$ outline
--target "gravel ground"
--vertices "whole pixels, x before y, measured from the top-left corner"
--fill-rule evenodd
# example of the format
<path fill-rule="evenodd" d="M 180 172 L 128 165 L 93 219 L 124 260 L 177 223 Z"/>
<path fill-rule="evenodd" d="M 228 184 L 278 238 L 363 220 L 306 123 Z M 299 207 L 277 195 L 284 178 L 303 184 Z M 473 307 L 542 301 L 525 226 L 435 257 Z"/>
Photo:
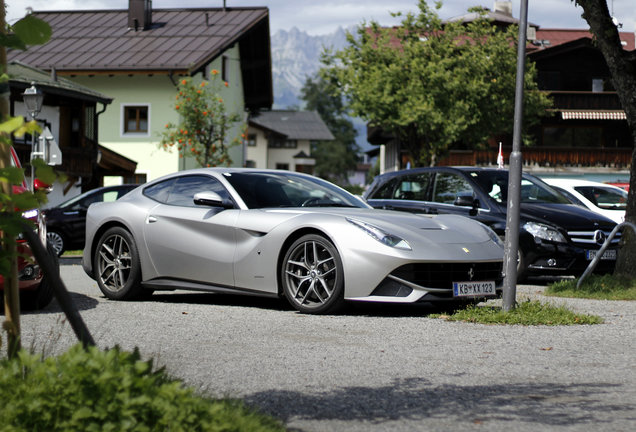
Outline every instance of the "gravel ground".
<path fill-rule="evenodd" d="M 571 309 L 604 317 L 605 324 L 590 326 L 496 326 L 451 322 L 427 317 L 432 310 L 427 307 L 356 307 L 338 316 L 309 316 L 296 313 L 280 301 L 249 297 L 177 292 L 156 294 L 147 302 L 111 302 L 102 297 L 95 282 L 89 279 L 78 264 L 62 265 L 62 275 L 99 347 L 109 347 L 117 344 L 127 349 L 138 347 L 144 356 L 153 357 L 172 374 L 210 395 L 236 397 L 282 420 L 290 430 L 307 431 L 544 431 L 636 431 L 636 303 L 545 298 L 542 285 L 520 285 L 517 299 L 534 298 L 566 305 Z M 22 315 L 23 346 L 50 354 L 61 352 L 76 341 L 55 302 L 42 312 Z"/>

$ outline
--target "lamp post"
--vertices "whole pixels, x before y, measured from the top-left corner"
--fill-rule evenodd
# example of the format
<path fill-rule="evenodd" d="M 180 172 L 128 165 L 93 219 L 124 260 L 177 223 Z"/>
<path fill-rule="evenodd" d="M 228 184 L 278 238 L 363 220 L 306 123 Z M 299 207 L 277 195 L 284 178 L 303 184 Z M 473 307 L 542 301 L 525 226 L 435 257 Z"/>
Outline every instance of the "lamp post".
<path fill-rule="evenodd" d="M 44 94 L 38 89 L 36 87 L 34 82 L 32 82 L 30 87 L 26 89 L 22 94 L 24 103 L 32 119 L 35 120 L 37 116 L 40 112 L 43 104 Z M 34 180 L 35 172 L 33 164 L 33 155 L 35 151 L 35 136 L 33 132 L 31 135 L 32 139 L 31 162 L 31 180 L 30 178 L 31 191 L 34 192 Z"/>

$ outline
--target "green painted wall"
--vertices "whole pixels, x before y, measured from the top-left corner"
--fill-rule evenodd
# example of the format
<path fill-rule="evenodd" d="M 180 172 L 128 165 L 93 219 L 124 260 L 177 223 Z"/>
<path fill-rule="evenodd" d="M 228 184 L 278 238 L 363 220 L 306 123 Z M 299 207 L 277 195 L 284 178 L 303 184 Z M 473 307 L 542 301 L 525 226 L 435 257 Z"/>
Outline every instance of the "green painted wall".
<path fill-rule="evenodd" d="M 167 75 L 146 75 L 120 76 L 95 75 L 70 77 L 76 82 L 113 98 L 113 101 L 99 117 L 99 143 L 110 149 L 137 162 L 137 173 L 147 174 L 147 181 L 185 168 L 192 168 L 196 166 L 196 160 L 189 158 L 181 159 L 176 152 L 167 152 L 158 147 L 161 133 L 168 122 L 178 122 L 178 116 L 174 108 L 176 87 Z M 228 59 L 228 87 L 223 87 L 221 96 L 227 104 L 227 109 L 244 114 L 243 95 L 243 88 L 240 70 L 240 60 L 238 47 L 236 46 L 223 53 Z M 123 108 L 127 105 L 149 106 L 149 133 L 141 135 L 123 133 Z M 232 149 L 230 154 L 235 167 L 243 165 L 243 146 Z M 206 79 L 212 69 L 221 70 L 223 60 L 219 57 L 206 68 Z M 241 135 L 243 125 L 237 125 L 230 137 Z M 194 79 L 203 80 L 202 74 L 198 74 Z M 174 84 L 182 77 L 173 76 Z"/>

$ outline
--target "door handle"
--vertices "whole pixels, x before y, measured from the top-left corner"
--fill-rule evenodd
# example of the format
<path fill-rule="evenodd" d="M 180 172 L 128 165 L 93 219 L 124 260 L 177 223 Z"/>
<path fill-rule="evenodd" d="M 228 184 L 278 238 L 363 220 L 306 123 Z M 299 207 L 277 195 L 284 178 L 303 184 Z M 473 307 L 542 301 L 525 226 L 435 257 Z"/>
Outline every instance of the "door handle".
<path fill-rule="evenodd" d="M 147 223 L 153 223 L 158 221 L 157 217 L 153 216 L 148 216 L 147 221 Z"/>

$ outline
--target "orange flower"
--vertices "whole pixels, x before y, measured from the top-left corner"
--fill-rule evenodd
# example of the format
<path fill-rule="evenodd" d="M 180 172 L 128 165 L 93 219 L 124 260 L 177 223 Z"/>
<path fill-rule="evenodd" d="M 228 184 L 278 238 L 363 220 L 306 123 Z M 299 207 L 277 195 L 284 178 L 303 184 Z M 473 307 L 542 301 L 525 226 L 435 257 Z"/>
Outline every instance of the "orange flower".
<path fill-rule="evenodd" d="M 203 113 L 202 113 L 205 117 L 207 115 L 207 111 L 203 111 Z"/>
<path fill-rule="evenodd" d="M 202 83 L 201 81 L 200 87 L 204 87 L 206 84 L 206 83 L 204 80 Z"/>
<path fill-rule="evenodd" d="M 187 82 L 184 78 L 181 82 L 182 85 L 185 85 Z"/>
<path fill-rule="evenodd" d="M 221 98 L 218 99 L 219 103 L 223 103 L 223 99 Z"/>
<path fill-rule="evenodd" d="M 217 75 L 219 72 L 218 70 L 214 69 L 211 71 L 212 76 L 213 75 Z"/>
<path fill-rule="evenodd" d="M 227 82 L 224 82 L 225 87 L 228 87 L 229 85 L 230 84 L 226 81 Z"/>
<path fill-rule="evenodd" d="M 179 110 L 180 106 L 178 105 L 176 105 L 175 108 L 177 110 Z"/>

